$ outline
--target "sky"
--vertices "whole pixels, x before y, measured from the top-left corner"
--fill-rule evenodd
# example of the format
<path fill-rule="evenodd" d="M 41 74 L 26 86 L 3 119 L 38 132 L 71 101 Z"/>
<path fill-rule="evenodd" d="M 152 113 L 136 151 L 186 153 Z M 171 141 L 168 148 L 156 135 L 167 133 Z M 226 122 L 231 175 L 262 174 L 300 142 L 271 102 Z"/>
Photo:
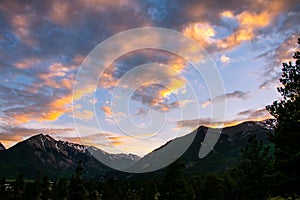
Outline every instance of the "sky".
<path fill-rule="evenodd" d="M 49 134 L 55 139 L 95 146 L 112 153 L 132 153 L 143 155 L 159 147 L 171 139 L 188 133 L 195 128 L 195 124 L 214 126 L 218 120 L 212 116 L 213 103 L 224 102 L 225 110 L 224 127 L 251 120 L 263 120 L 271 117 L 264 107 L 281 98 L 275 88 L 279 86 L 279 78 L 281 74 L 281 63 L 291 60 L 300 32 L 300 2 L 295 0 L 277 0 L 271 1 L 257 0 L 235 1 L 212 0 L 208 1 L 196 0 L 75 0 L 70 1 L 46 0 L 41 1 L 1 0 L 0 10 L 0 140 L 7 148 L 22 140 L 39 133 Z M 87 77 L 96 82 L 96 88 L 88 88 L 89 79 L 78 81 L 93 51 L 98 45 L 121 32 L 144 27 L 158 27 L 177 31 L 183 36 L 197 42 L 204 50 L 206 57 L 217 70 L 216 81 L 219 75 L 223 81 L 224 95 L 212 97 L 209 85 L 203 76 L 201 76 L 190 62 L 176 54 L 160 49 L 145 48 L 128 52 L 117 57 L 109 64 L 99 58 Z M 124 47 L 131 49 L 136 42 L 161 45 L 166 41 L 155 41 L 155 34 L 124 43 L 107 52 L 110 56 Z M 129 88 L 131 92 L 126 101 L 123 92 Z M 186 96 L 189 86 L 194 93 L 194 97 Z M 178 45 L 178 52 L 185 52 L 184 46 Z M 150 82 L 163 76 L 164 82 Z M 193 113 L 194 110 L 200 111 L 195 115 L 181 113 L 188 112 Z M 175 40 L 169 46 L 175 46 L 179 42 Z M 99 68 L 104 69 L 102 74 L 96 73 Z M 81 87 L 82 91 L 76 91 L 76 84 Z M 151 127 L 154 120 L 158 123 Z M 133 130 L 128 126 L 132 122 Z"/>

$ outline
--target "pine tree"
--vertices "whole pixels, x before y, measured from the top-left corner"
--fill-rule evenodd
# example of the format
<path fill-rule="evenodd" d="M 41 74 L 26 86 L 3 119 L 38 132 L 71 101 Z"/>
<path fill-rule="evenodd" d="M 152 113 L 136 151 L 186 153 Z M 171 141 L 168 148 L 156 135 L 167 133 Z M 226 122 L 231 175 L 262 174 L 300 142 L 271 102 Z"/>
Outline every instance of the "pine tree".
<path fill-rule="evenodd" d="M 51 195 L 50 186 L 50 181 L 47 176 L 44 176 L 41 187 L 41 198 L 42 200 L 46 200 L 50 199 Z"/>
<path fill-rule="evenodd" d="M 42 173 L 39 169 L 36 177 L 34 181 L 33 195 L 35 197 L 33 198 L 40 199 L 41 192 L 42 182 Z"/>
<path fill-rule="evenodd" d="M 85 199 L 86 195 L 86 193 L 84 185 L 84 180 L 82 179 L 83 169 L 83 165 L 81 160 L 80 160 L 76 169 L 76 173 L 74 178 L 74 176 L 71 178 L 69 192 L 69 199 L 74 200 L 81 199 Z"/>
<path fill-rule="evenodd" d="M 247 146 L 241 150 L 242 155 L 238 162 L 231 171 L 232 177 L 237 181 L 238 199 L 264 200 L 268 198 L 268 187 L 270 179 L 269 177 L 272 173 L 272 159 L 273 161 L 272 155 L 270 152 L 270 146 L 265 146 L 262 141 L 260 141 L 256 138 L 256 134 L 249 137 Z"/>
<path fill-rule="evenodd" d="M 68 189 L 68 180 L 64 178 L 63 178 L 59 180 L 57 184 L 58 185 L 53 185 L 53 187 L 56 187 L 55 192 L 56 190 L 55 197 L 54 199 L 67 199 L 68 195 L 69 194 L 65 191 L 68 191 L 69 187 Z"/>
<path fill-rule="evenodd" d="M 269 112 L 277 119 L 277 125 L 274 133 L 270 138 L 275 145 L 274 156 L 275 154 L 275 166 L 280 178 L 281 183 L 278 188 L 282 196 L 291 196 L 294 200 L 296 195 L 300 195 L 300 172 L 299 168 L 300 164 L 300 52 L 296 51 L 293 57 L 296 61 L 295 64 L 290 63 L 283 63 L 282 76 L 280 79 L 282 86 L 277 89 L 283 98 L 282 100 L 273 102 L 273 104 L 266 107 Z M 298 38 L 298 44 L 300 44 L 300 38 Z"/>
<path fill-rule="evenodd" d="M 14 194 L 16 199 L 22 199 L 22 194 L 23 196 L 25 186 L 24 181 L 24 176 L 23 172 L 19 172 L 19 173 L 14 183 L 13 182 L 13 186 Z"/>
<path fill-rule="evenodd" d="M 5 183 L 6 185 L 6 181 L 5 177 L 1 177 L 0 182 L 0 199 L 7 199 L 7 194 L 6 187 Z"/>
<path fill-rule="evenodd" d="M 193 193 L 190 188 L 189 188 L 184 176 L 185 164 L 186 163 L 177 160 L 171 164 L 166 168 L 164 179 L 162 184 L 161 189 L 160 199 L 167 200 L 180 199 L 184 200 L 185 199 L 189 199 L 193 198 Z"/>

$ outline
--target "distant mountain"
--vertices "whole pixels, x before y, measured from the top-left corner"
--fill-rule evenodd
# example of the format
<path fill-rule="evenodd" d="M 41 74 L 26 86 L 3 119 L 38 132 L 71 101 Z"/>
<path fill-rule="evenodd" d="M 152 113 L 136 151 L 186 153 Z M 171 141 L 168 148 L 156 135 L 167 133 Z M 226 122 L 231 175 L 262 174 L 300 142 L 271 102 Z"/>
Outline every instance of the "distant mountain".
<path fill-rule="evenodd" d="M 258 138 L 267 142 L 267 133 L 272 132 L 275 126 L 275 120 L 268 120 L 260 122 L 245 122 L 238 125 L 222 129 L 222 133 L 212 151 L 205 157 L 201 159 L 197 156 L 202 145 L 208 129 L 207 127 L 202 126 L 193 132 L 182 137 L 176 138 L 168 142 L 164 145 L 141 158 L 132 154 L 110 154 L 100 149 L 93 147 L 89 147 L 64 141 L 58 141 L 47 135 L 39 134 L 21 142 L 8 149 L 0 151 L 0 176 L 10 177 L 15 178 L 19 171 L 23 171 L 27 178 L 34 178 L 39 172 L 51 178 L 69 177 L 73 175 L 79 160 L 83 160 L 84 173 L 84 177 L 89 178 L 98 177 L 110 177 L 129 178 L 150 176 L 151 174 L 138 175 L 119 172 L 101 163 L 99 160 L 114 168 L 123 169 L 132 172 L 146 172 L 161 168 L 162 164 L 169 161 L 174 161 L 178 158 L 186 163 L 187 173 L 196 174 L 204 174 L 223 171 L 235 164 L 240 155 L 240 150 L 247 144 L 247 140 L 250 135 L 256 134 Z M 159 174 L 162 172 L 158 171 L 152 174 Z M 186 151 L 181 155 L 182 148 Z"/>
<path fill-rule="evenodd" d="M 19 143 L 9 149 L 0 152 L 0 176 L 15 177 L 19 171 L 23 171 L 26 176 L 32 178 L 36 176 L 39 172 L 52 178 L 67 177 L 71 176 L 75 170 L 79 160 L 83 160 L 84 176 L 88 178 L 103 176 L 108 172 L 113 170 L 112 169 L 103 164 L 92 155 L 88 149 L 89 147 L 64 141 L 58 141 L 47 135 L 39 134 Z M 126 161 L 129 167 L 132 161 L 133 163 L 139 158 L 130 154 L 127 158 L 126 155 L 116 155 L 107 153 L 102 151 L 108 158 L 107 159 L 113 158 L 113 160 L 109 162 L 117 165 L 117 163 Z M 95 151 L 100 151 L 102 150 L 97 150 L 94 146 Z"/>
<path fill-rule="evenodd" d="M 3 150 L 5 150 L 6 149 L 4 145 L 1 143 L 0 144 L 0 151 Z"/>
<path fill-rule="evenodd" d="M 89 147 L 88 150 L 95 158 L 107 164 L 115 169 L 123 169 L 127 168 L 131 166 L 140 159 L 140 157 L 136 155 L 132 154 L 110 154 L 100 149 L 93 147 Z"/>
<path fill-rule="evenodd" d="M 258 138 L 267 142 L 267 133 L 273 131 L 274 127 L 274 120 L 267 120 L 260 122 L 245 122 L 235 126 L 229 127 L 223 129 L 218 141 L 213 150 L 205 157 L 201 159 L 198 156 L 202 144 L 207 132 L 208 128 L 203 126 L 199 127 L 198 129 L 187 135 L 170 141 L 161 147 L 148 154 L 141 159 L 128 169 L 128 171 L 140 171 L 145 172 L 160 168 L 165 160 L 174 161 L 179 157 L 180 147 L 187 150 L 180 156 L 179 160 L 185 161 L 187 169 L 187 172 L 192 173 L 203 174 L 211 172 L 223 171 L 235 163 L 240 155 L 240 150 L 247 144 L 247 140 L 250 135 L 256 134 Z M 187 147 L 186 143 L 192 140 L 191 145 Z"/>

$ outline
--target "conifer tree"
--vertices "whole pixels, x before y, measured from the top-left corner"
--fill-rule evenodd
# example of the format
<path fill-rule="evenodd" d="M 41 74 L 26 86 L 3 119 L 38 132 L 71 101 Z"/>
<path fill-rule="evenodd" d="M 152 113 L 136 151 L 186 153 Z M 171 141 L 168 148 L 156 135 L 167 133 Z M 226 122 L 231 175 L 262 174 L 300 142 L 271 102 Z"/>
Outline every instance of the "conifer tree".
<path fill-rule="evenodd" d="M 283 63 L 282 76 L 280 79 L 282 86 L 277 89 L 283 98 L 282 100 L 273 102 L 273 104 L 266 107 L 270 114 L 276 118 L 277 122 L 275 133 L 270 138 L 275 145 L 274 156 L 275 154 L 275 167 L 279 175 L 278 181 L 282 182 L 280 183 L 277 188 L 280 192 L 282 196 L 289 196 L 295 199 L 296 195 L 300 195 L 300 172 L 299 168 L 300 164 L 300 52 L 296 51 L 293 58 L 296 59 L 295 64 L 290 63 Z M 300 38 L 298 38 L 298 44 L 300 44 Z"/>

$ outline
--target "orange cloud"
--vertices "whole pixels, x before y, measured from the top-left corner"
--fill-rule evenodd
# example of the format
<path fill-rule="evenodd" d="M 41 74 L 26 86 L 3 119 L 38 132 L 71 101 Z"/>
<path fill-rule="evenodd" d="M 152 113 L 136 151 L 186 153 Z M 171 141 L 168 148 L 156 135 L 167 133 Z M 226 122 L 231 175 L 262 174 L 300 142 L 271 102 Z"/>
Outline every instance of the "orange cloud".
<path fill-rule="evenodd" d="M 197 123 L 200 125 L 202 125 L 214 128 L 225 127 L 233 126 L 248 121 L 262 121 L 268 119 L 273 118 L 264 107 L 263 109 L 253 110 L 247 110 L 236 114 L 240 117 L 237 118 L 239 119 L 227 120 L 223 122 L 214 121 L 208 118 L 200 119 L 195 119 L 178 121 L 177 124 L 177 128 L 186 127 L 194 127 L 195 123 Z"/>
<path fill-rule="evenodd" d="M 220 59 L 222 63 L 230 63 L 231 62 L 231 58 L 230 58 L 227 56 L 223 54 Z"/>
<path fill-rule="evenodd" d="M 38 76 L 42 81 L 41 83 L 37 83 L 34 85 L 36 89 L 43 88 L 44 86 L 48 86 L 52 88 L 61 89 L 63 88 L 71 91 L 73 89 L 74 79 L 74 74 L 67 74 L 70 72 L 76 69 L 78 67 L 74 66 L 66 66 L 60 63 L 55 63 L 49 66 L 50 71 L 46 73 L 41 73 L 37 74 L 37 78 Z"/>
<path fill-rule="evenodd" d="M 41 122 L 44 121 L 53 121 L 57 120 L 60 116 L 64 114 L 72 111 L 71 102 L 72 104 L 72 95 L 65 95 L 67 96 L 60 97 L 56 99 L 51 102 L 44 105 L 42 107 L 33 105 L 34 106 L 29 106 L 21 112 L 8 114 L 13 118 L 21 123 L 30 122 L 28 121 L 36 120 Z"/>
<path fill-rule="evenodd" d="M 179 90 L 177 89 L 183 88 L 185 85 L 185 81 L 181 79 L 177 78 L 174 77 L 174 78 L 169 81 L 170 82 L 165 85 L 164 84 L 165 88 L 160 91 L 159 92 L 160 97 L 165 98 L 169 96 L 170 94 L 175 93 Z"/>
<path fill-rule="evenodd" d="M 261 27 L 267 26 L 270 22 L 271 21 L 271 17 L 270 13 L 266 12 L 266 11 L 259 14 L 251 13 L 247 11 L 245 11 L 243 12 L 237 16 L 237 20 L 239 21 L 240 25 L 244 27 L 247 26 L 252 29 L 252 28 Z"/>
<path fill-rule="evenodd" d="M 186 36 L 195 40 L 201 45 L 204 47 L 208 46 L 208 45 L 213 43 L 216 40 L 213 38 L 215 35 L 216 34 L 214 29 L 210 24 L 206 23 L 194 23 L 189 25 L 183 30 L 183 34 Z"/>
<path fill-rule="evenodd" d="M 107 106 L 103 106 L 100 108 L 104 111 L 105 115 L 110 116 L 112 116 L 113 112 L 112 114 L 112 110 L 111 107 Z"/>
<path fill-rule="evenodd" d="M 212 102 L 208 100 L 206 101 L 203 103 L 202 103 L 201 107 L 204 108 L 210 105 L 211 103 Z"/>
<path fill-rule="evenodd" d="M 120 141 L 112 141 L 111 144 L 115 146 L 119 146 L 125 143 L 122 142 Z"/>
<path fill-rule="evenodd" d="M 231 18 L 235 17 L 234 16 L 234 14 L 230 11 L 225 11 L 221 13 L 221 16 Z"/>
<path fill-rule="evenodd" d="M 268 11 L 265 11 L 258 13 L 253 12 L 245 11 L 235 16 L 229 11 L 226 11 L 222 13 L 221 12 L 221 16 L 231 17 L 236 19 L 237 20 L 239 24 L 239 28 L 228 37 L 222 40 L 219 40 L 217 43 L 218 46 L 224 49 L 229 49 L 234 47 L 240 44 L 241 42 L 246 41 L 252 40 L 255 36 L 255 32 L 257 29 L 265 27 L 269 25 L 273 19 L 279 8 L 277 7 L 281 4 L 275 3 L 275 7 L 274 5 L 269 7 Z"/>
<path fill-rule="evenodd" d="M 124 136 L 109 136 L 108 139 L 112 141 L 119 141 L 119 140 L 124 138 Z"/>

